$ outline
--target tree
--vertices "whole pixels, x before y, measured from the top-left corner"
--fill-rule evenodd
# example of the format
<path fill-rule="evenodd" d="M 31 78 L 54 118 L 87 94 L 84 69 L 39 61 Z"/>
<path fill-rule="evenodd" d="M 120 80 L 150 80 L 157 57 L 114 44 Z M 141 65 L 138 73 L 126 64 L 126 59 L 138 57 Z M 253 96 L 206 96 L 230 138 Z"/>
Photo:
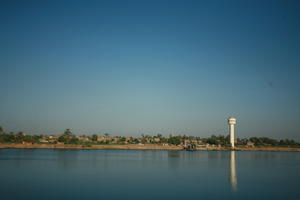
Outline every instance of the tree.
<path fill-rule="evenodd" d="M 64 132 L 64 134 L 59 137 L 58 140 L 60 142 L 66 143 L 66 144 L 70 143 L 73 138 L 75 137 L 72 133 L 70 129 L 66 129 Z"/>
<path fill-rule="evenodd" d="M 61 135 L 58 139 L 58 142 L 61 142 L 66 143 L 67 141 L 66 137 L 62 135 L 62 137 Z"/>
<path fill-rule="evenodd" d="M 98 137 L 96 134 L 93 134 L 91 139 L 93 140 L 91 141 L 97 141 Z"/>
<path fill-rule="evenodd" d="M 72 144 L 78 144 L 79 140 L 79 139 L 74 136 L 72 136 L 68 142 L 67 140 L 67 143 Z"/>
<path fill-rule="evenodd" d="M 181 142 L 181 137 L 179 136 L 173 136 L 175 137 L 171 137 L 168 139 L 168 143 L 176 145 L 179 145 Z"/>
<path fill-rule="evenodd" d="M 109 137 L 109 133 L 105 133 L 105 135 L 104 133 L 105 137 Z"/>
<path fill-rule="evenodd" d="M 0 134 L 4 133 L 3 132 L 3 129 L 1 125 L 0 127 Z"/>
<path fill-rule="evenodd" d="M 124 137 L 120 137 L 119 141 L 121 142 L 125 142 L 126 140 L 126 138 Z"/>
<path fill-rule="evenodd" d="M 20 143 L 24 140 L 24 133 L 23 132 L 19 132 L 18 134 L 14 136 L 15 138 L 15 142 Z"/>
<path fill-rule="evenodd" d="M 72 136 L 72 133 L 70 129 L 66 129 L 64 133 L 65 136 Z"/>

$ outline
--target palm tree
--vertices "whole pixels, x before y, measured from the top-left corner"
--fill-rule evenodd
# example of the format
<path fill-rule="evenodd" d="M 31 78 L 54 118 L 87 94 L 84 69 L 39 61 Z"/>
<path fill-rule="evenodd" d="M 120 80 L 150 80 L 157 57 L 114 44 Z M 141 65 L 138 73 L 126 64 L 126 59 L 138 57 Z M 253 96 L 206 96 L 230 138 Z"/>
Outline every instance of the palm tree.
<path fill-rule="evenodd" d="M 73 135 L 72 134 L 71 130 L 70 129 L 66 129 L 64 133 L 64 135 L 69 136 Z"/>

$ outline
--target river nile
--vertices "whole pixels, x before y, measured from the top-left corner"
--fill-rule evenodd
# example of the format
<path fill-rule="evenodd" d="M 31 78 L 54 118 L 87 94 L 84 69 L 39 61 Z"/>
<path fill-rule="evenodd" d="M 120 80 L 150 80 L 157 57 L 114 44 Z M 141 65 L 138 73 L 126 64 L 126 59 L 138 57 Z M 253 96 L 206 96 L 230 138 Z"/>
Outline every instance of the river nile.
<path fill-rule="evenodd" d="M 174 200 L 193 199 L 275 199 L 281 200 L 286 199 L 300 199 L 300 152 L 279 152 L 203 151 L 192 152 L 180 151 L 150 151 L 128 150 L 42 150 L 0 149 L 0 200 L 14 200 L 73 199 L 95 199 L 99 200 L 120 199 L 170 199 Z"/>

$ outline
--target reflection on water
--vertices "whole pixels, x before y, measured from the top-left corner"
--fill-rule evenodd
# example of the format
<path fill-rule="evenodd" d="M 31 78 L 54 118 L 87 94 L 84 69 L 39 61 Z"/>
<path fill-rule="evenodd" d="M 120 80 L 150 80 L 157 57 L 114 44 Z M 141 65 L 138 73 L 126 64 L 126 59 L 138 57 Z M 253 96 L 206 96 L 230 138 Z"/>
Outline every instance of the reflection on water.
<path fill-rule="evenodd" d="M 168 166 L 170 170 L 178 170 L 180 167 L 180 158 L 181 152 L 177 151 L 168 151 Z"/>
<path fill-rule="evenodd" d="M 58 166 L 61 166 L 63 169 L 68 170 L 73 168 L 77 164 L 78 160 L 78 151 L 74 150 L 66 150 L 62 149 L 61 151 L 60 149 L 55 151 L 56 155 Z"/>
<path fill-rule="evenodd" d="M 233 192 L 237 191 L 237 177 L 236 170 L 235 155 L 235 151 L 231 151 L 230 156 L 230 183 L 231 185 L 232 191 L 235 191 Z"/>
<path fill-rule="evenodd" d="M 88 199 L 92 200 L 107 199 L 113 200 L 126 199 L 152 200 L 167 199 L 177 200 L 188 199 L 220 199 L 224 200 L 248 198 L 257 200 L 272 199 L 300 199 L 299 180 L 300 156 L 299 152 L 263 152 L 221 151 L 153 151 L 123 150 L 32 150 L 6 149 L 0 149 L 0 176 L 2 181 L 0 183 L 1 199 L 12 199 L 19 200 L 28 199 L 35 200 L 70 199 L 75 200 Z M 15 192 L 10 192 L 12 187 Z M 237 181 L 237 172 L 239 176 Z"/>

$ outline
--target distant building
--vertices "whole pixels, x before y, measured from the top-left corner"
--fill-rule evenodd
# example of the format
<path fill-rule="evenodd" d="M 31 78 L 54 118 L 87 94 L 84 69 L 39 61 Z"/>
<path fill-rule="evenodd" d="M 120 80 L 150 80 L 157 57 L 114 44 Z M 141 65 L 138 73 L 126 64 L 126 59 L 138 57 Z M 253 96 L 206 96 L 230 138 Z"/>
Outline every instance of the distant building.
<path fill-rule="evenodd" d="M 38 142 L 43 143 L 49 143 L 49 142 L 46 138 L 42 138 L 38 140 L 40 141 Z"/>
<path fill-rule="evenodd" d="M 86 142 L 90 141 L 89 137 L 81 136 L 77 136 L 78 140 L 82 142 Z"/>
<path fill-rule="evenodd" d="M 105 141 L 105 137 L 103 136 L 98 136 L 97 138 L 97 142 L 101 142 Z"/>
<path fill-rule="evenodd" d="M 256 145 L 253 143 L 254 142 L 248 141 L 246 145 L 248 147 L 254 147 Z"/>
<path fill-rule="evenodd" d="M 27 142 L 23 141 L 22 144 L 27 145 L 32 145 L 34 143 L 30 142 Z"/>
<path fill-rule="evenodd" d="M 59 145 L 64 145 L 64 142 L 57 142 L 57 145 L 61 146 Z"/>

